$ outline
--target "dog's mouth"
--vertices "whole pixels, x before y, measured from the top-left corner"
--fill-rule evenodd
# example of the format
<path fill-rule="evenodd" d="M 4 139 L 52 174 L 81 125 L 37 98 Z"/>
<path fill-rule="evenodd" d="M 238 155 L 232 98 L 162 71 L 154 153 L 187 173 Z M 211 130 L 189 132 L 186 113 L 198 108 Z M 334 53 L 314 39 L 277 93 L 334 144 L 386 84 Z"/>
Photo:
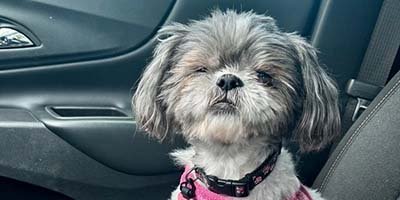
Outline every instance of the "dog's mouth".
<path fill-rule="evenodd" d="M 234 103 L 231 101 L 225 98 L 221 100 L 219 100 L 213 103 L 213 105 L 224 104 L 231 105 L 229 106 L 234 106 Z"/>
<path fill-rule="evenodd" d="M 210 107 L 210 109 L 213 113 L 218 114 L 233 114 L 237 111 L 237 107 L 233 102 L 226 98 L 225 98 L 218 100 L 212 103 Z"/>

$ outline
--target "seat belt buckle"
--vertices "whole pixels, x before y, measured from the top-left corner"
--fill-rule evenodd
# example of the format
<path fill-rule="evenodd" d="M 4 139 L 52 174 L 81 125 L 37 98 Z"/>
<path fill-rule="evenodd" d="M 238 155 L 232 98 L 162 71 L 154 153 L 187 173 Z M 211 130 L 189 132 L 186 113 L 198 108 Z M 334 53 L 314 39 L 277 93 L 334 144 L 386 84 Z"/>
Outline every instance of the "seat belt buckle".
<path fill-rule="evenodd" d="M 368 106 L 370 103 L 377 95 L 382 89 L 383 87 L 371 84 L 354 79 L 350 79 L 347 84 L 345 90 L 347 94 L 357 99 L 357 103 L 352 115 L 352 121 L 354 122 Z"/>
<path fill-rule="evenodd" d="M 369 105 L 371 101 L 365 99 L 359 98 L 357 98 L 357 102 L 356 106 L 352 115 L 352 120 L 353 122 L 361 115 L 364 110 L 366 110 Z"/>

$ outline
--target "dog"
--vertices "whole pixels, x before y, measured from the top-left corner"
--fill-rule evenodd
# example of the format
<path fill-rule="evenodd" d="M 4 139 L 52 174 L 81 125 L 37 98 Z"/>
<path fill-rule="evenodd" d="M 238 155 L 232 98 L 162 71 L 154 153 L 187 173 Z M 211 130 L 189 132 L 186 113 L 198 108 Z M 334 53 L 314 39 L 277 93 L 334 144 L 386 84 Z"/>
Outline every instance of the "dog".
<path fill-rule="evenodd" d="M 228 199 L 270 200 L 323 199 L 319 193 L 301 184 L 296 174 L 291 154 L 281 145 L 285 141 L 297 141 L 301 152 L 318 151 L 329 143 L 340 131 L 340 118 L 338 104 L 338 91 L 335 83 L 319 64 L 316 51 L 305 39 L 295 33 L 285 33 L 278 28 L 273 18 L 250 11 L 244 12 L 216 10 L 202 20 L 192 21 L 187 24 L 173 23 L 162 27 L 157 33 L 158 43 L 155 48 L 153 58 L 144 71 L 132 100 L 137 125 L 150 135 L 161 140 L 174 134 L 181 134 L 190 146 L 186 149 L 171 152 L 177 164 L 185 167 L 180 184 L 170 197 L 174 200 L 179 199 L 213 200 Z"/>

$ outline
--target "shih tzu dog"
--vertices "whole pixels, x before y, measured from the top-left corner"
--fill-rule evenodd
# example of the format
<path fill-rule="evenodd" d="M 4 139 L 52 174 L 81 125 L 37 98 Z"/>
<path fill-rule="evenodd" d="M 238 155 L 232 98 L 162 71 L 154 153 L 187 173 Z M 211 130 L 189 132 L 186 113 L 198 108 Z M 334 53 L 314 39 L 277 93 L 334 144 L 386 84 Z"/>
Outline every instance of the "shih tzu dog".
<path fill-rule="evenodd" d="M 191 22 L 187 25 L 176 23 L 162 27 L 157 34 L 158 42 L 152 60 L 145 70 L 133 98 L 133 105 L 138 125 L 152 136 L 162 139 L 171 134 L 181 134 L 191 146 L 186 149 L 174 151 L 172 155 L 178 164 L 185 167 L 179 186 L 172 194 L 171 199 L 219 200 L 226 199 L 275 200 L 296 200 L 323 199 L 317 192 L 302 185 L 296 175 L 293 162 L 290 153 L 282 146 L 282 142 L 292 138 L 297 141 L 301 151 L 306 152 L 318 150 L 327 145 L 339 131 L 340 123 L 338 104 L 338 94 L 335 83 L 319 65 L 315 49 L 301 37 L 293 33 L 281 32 L 271 17 L 248 12 L 237 13 L 231 10 L 224 12 L 217 10 L 203 20 Z"/>

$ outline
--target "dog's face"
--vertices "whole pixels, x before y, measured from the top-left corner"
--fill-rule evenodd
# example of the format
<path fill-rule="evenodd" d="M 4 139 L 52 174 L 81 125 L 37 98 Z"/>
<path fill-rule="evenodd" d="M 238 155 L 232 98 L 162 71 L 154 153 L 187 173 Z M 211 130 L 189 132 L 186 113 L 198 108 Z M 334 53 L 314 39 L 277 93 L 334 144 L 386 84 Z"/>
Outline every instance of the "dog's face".
<path fill-rule="evenodd" d="M 290 132 L 298 139 L 303 150 L 315 150 L 326 144 L 339 130 L 339 116 L 336 86 L 319 65 L 315 50 L 298 35 L 280 32 L 272 18 L 248 12 L 239 14 L 232 11 L 222 12 L 216 11 L 210 17 L 200 21 L 194 21 L 188 25 L 176 24 L 163 27 L 158 33 L 159 43 L 155 51 L 153 60 L 147 67 L 139 84 L 133 100 L 138 124 L 154 136 L 161 138 L 172 132 L 182 133 L 189 141 L 196 140 L 226 144 L 244 143 L 253 138 L 259 138 L 265 140 L 280 140 Z"/>

